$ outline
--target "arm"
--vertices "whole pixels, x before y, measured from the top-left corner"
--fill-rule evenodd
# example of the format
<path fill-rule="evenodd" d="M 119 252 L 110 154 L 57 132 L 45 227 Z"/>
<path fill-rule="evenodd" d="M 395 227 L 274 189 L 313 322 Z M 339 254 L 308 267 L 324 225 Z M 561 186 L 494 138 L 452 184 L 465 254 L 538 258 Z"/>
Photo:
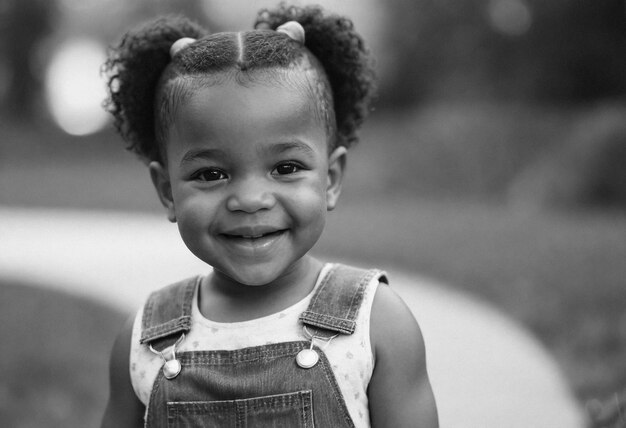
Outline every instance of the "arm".
<path fill-rule="evenodd" d="M 369 407 L 372 427 L 399 427 L 434 428 L 439 426 L 436 405 L 426 370 L 425 351 L 423 339 L 418 325 L 409 309 L 390 287 L 381 283 L 377 289 L 372 308 L 370 335 L 375 359 L 375 367 L 368 389 Z"/>
<path fill-rule="evenodd" d="M 108 404 L 103 419 L 101 428 L 136 428 L 145 426 L 143 418 L 145 410 L 145 406 L 140 402 L 135 393 L 130 381 L 129 361 L 131 340 L 134 317 L 131 317 L 118 336 L 112 350 L 109 369 L 110 373 L 110 394 Z"/>

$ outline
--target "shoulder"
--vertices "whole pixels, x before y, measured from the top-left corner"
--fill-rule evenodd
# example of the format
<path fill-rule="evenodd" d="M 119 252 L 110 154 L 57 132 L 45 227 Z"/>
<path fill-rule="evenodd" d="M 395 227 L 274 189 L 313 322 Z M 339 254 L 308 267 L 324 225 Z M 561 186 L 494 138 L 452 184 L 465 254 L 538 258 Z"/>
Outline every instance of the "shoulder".
<path fill-rule="evenodd" d="M 137 397 L 133 389 L 130 378 L 129 361 L 130 357 L 131 341 L 136 315 L 132 315 L 128 320 L 117 337 L 112 349 L 109 368 L 110 386 L 110 392 L 108 404 L 103 418 L 102 427 L 138 427 L 143 425 L 143 421 L 144 407 Z"/>
<path fill-rule="evenodd" d="M 163 300 L 167 301 L 173 299 L 189 297 L 188 294 L 194 292 L 197 285 L 201 282 L 202 276 L 197 275 L 195 276 L 189 277 L 167 285 L 160 288 L 152 292 L 147 299 L 146 304 L 150 304 L 156 300 L 162 301 Z"/>
<path fill-rule="evenodd" d="M 390 344 L 394 347 L 403 346 L 411 349 L 413 357 L 424 355 L 425 351 L 421 330 L 411 311 L 405 303 L 391 287 L 383 282 L 379 282 L 374 298 L 371 312 L 370 333 L 373 351 L 376 356 L 387 351 Z"/>
<path fill-rule="evenodd" d="M 136 314 L 130 316 L 119 333 L 114 343 L 111 354 L 110 365 L 110 372 L 111 380 L 128 380 L 129 357 L 130 353 L 133 330 L 135 324 Z"/>
<path fill-rule="evenodd" d="M 434 427 L 438 426 L 436 405 L 428 377 L 426 366 L 425 346 L 420 328 L 411 311 L 399 296 L 387 285 L 387 284 L 380 282 L 374 298 L 371 317 L 370 334 L 375 361 L 374 371 L 368 389 L 372 427 L 386 426 L 405 427 L 413 426 Z"/>

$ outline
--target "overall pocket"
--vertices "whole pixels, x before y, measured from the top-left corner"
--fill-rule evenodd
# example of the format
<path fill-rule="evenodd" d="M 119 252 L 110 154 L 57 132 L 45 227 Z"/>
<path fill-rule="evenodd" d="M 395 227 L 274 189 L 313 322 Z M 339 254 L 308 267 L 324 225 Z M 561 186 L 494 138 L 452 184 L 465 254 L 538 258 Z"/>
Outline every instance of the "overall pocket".
<path fill-rule="evenodd" d="M 310 390 L 290 393 L 234 400 L 195 402 L 167 402 L 168 427 L 172 428 L 193 427 L 238 428 L 314 428 L 312 412 L 312 394 Z"/>

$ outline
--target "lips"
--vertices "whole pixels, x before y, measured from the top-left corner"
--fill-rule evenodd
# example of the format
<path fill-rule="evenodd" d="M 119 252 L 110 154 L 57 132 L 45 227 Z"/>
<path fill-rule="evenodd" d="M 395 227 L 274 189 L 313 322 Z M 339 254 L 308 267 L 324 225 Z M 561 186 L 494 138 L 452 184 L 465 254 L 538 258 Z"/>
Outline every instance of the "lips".
<path fill-rule="evenodd" d="M 235 239 L 255 241 L 255 240 L 268 239 L 282 234 L 285 230 L 278 230 L 272 232 L 257 234 L 223 234 L 223 236 L 229 239 Z"/>
<path fill-rule="evenodd" d="M 251 251 L 257 252 L 263 250 L 269 250 L 288 230 L 272 227 L 256 227 L 244 227 L 232 229 L 220 234 L 222 240 L 228 244 L 233 249 L 246 252 Z"/>
<path fill-rule="evenodd" d="M 241 227 L 230 229 L 220 234 L 228 238 L 251 239 L 257 239 L 274 235 L 284 232 L 285 230 L 277 227 L 269 226 L 256 226 L 252 227 Z"/>
<path fill-rule="evenodd" d="M 247 235 L 242 235 L 241 238 L 248 239 L 257 239 L 265 237 L 268 237 L 282 233 L 282 231 L 276 231 L 268 233 L 256 235 L 251 235 L 245 236 Z"/>

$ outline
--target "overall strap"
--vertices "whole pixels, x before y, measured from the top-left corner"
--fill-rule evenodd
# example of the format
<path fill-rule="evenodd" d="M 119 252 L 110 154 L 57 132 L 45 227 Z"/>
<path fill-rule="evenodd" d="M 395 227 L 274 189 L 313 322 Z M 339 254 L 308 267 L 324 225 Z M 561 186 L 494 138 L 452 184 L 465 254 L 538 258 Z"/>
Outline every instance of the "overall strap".
<path fill-rule="evenodd" d="M 189 331 L 191 327 L 191 313 L 193 297 L 197 287 L 201 280 L 201 276 L 196 276 L 178 282 L 156 291 L 150 295 L 144 307 L 142 322 L 142 329 L 140 341 L 142 344 L 171 336 L 177 333 L 185 333 Z"/>
<path fill-rule="evenodd" d="M 355 331 L 357 315 L 367 286 L 375 278 L 384 283 L 388 283 L 384 272 L 376 269 L 366 270 L 352 267 L 337 263 L 323 279 L 314 294 L 307 310 L 300 315 L 300 319 L 304 324 L 344 334 L 351 334 Z"/>

